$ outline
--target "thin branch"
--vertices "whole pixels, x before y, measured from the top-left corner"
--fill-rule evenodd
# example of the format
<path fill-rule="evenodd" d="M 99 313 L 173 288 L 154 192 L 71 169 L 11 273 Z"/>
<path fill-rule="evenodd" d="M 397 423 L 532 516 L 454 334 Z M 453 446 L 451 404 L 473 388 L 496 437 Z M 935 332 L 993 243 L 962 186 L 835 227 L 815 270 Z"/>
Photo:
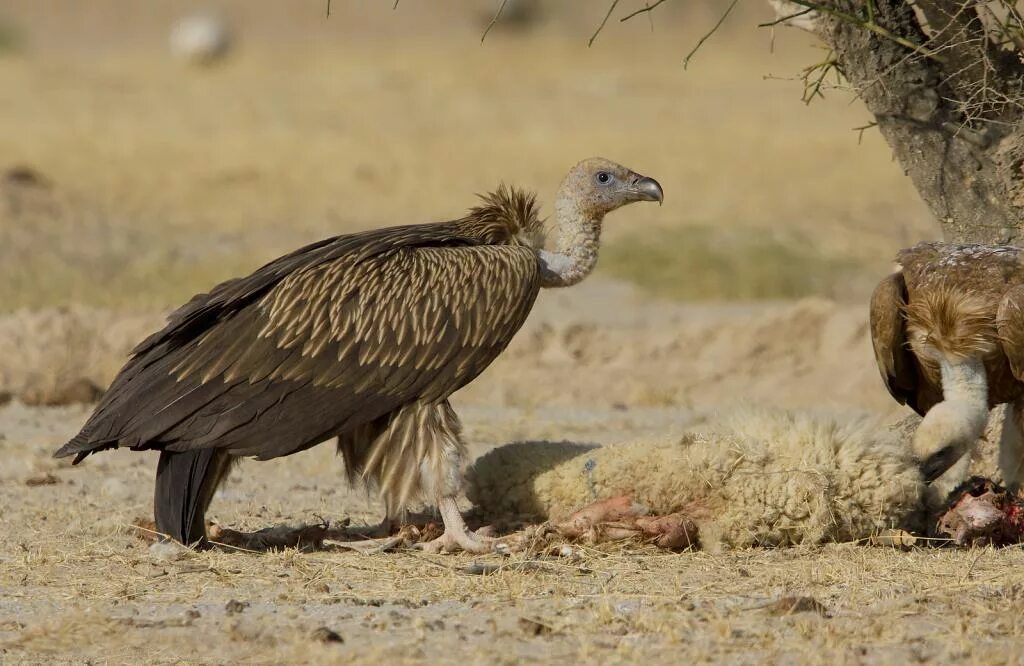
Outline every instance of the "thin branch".
<path fill-rule="evenodd" d="M 804 84 L 804 90 L 802 101 L 808 105 L 817 97 L 824 99 L 824 95 L 822 91 L 825 84 L 825 80 L 830 71 L 836 70 L 837 74 L 837 84 L 838 82 L 838 63 L 836 59 L 834 51 L 830 49 L 825 59 L 818 63 L 803 69 L 801 77 Z"/>
<path fill-rule="evenodd" d="M 859 26 L 873 33 L 931 59 L 941 62 L 940 58 L 931 50 L 906 38 L 896 34 L 872 21 L 865 21 L 854 15 L 836 9 L 830 6 L 808 0 L 788 0 L 794 4 L 827 14 L 842 21 Z"/>
<path fill-rule="evenodd" d="M 395 10 L 396 10 L 399 4 L 400 0 L 395 0 L 392 9 Z"/>
<path fill-rule="evenodd" d="M 986 13 L 1002 30 L 1002 36 L 1009 40 L 1020 53 L 1024 54 L 1024 36 L 1019 29 L 1015 29 L 1010 26 L 1011 21 L 1017 20 L 1019 24 L 1020 18 L 1015 9 L 1012 5 L 1008 6 L 1004 4 L 1008 10 L 1007 18 L 1005 23 L 999 19 L 988 5 L 980 5 L 980 9 Z"/>
<path fill-rule="evenodd" d="M 732 2 L 721 16 L 711 30 L 704 35 L 700 39 L 694 47 L 685 57 L 683 62 L 684 70 L 687 69 L 690 60 L 710 37 L 719 29 L 738 2 L 738 0 L 732 0 Z"/>
<path fill-rule="evenodd" d="M 326 18 L 330 18 L 331 8 L 331 0 L 326 0 Z"/>
<path fill-rule="evenodd" d="M 655 0 L 655 2 L 633 12 L 620 19 L 620 22 L 624 22 L 638 15 L 652 12 L 657 7 L 668 0 Z"/>
<path fill-rule="evenodd" d="M 494 25 L 496 24 L 505 8 L 509 0 L 502 0 L 501 4 L 489 23 L 486 27 L 481 37 L 481 44 L 483 43 L 487 35 Z M 397 0 L 396 1 L 397 6 Z"/>
<path fill-rule="evenodd" d="M 788 15 L 780 17 L 775 20 L 769 22 L 758 24 L 758 27 L 764 28 L 765 27 L 773 27 L 799 17 L 804 16 L 816 10 L 809 8 L 804 8 L 798 12 Z"/>
<path fill-rule="evenodd" d="M 612 13 L 614 11 L 620 0 L 612 0 L 606 14 L 600 24 L 595 31 L 588 42 L 588 48 L 592 46 L 597 37 L 603 29 Z"/>
<path fill-rule="evenodd" d="M 854 131 L 858 132 L 858 144 L 859 146 L 862 142 L 865 131 L 878 126 L 878 122 L 872 121 L 865 125 L 853 128 L 853 132 Z"/>

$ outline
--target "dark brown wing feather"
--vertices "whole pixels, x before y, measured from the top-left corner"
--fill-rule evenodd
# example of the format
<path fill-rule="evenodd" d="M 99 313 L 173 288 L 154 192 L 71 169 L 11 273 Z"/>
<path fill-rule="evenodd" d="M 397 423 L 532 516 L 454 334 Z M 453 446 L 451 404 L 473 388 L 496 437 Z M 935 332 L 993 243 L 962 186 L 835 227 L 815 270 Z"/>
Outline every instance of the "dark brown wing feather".
<path fill-rule="evenodd" d="M 883 279 L 875 289 L 871 298 L 869 319 L 873 348 L 880 373 L 890 394 L 900 403 L 908 405 L 920 413 L 918 402 L 918 376 L 915 359 L 907 343 L 904 311 L 907 301 L 907 292 L 902 273 L 896 272 Z"/>
<path fill-rule="evenodd" d="M 525 320 L 540 287 L 535 251 L 518 243 L 515 234 L 537 223 L 531 197 L 501 190 L 464 219 L 448 223 L 393 228 L 345 236 L 314 244 L 265 266 L 246 278 L 229 281 L 195 298 L 172 315 L 166 328 L 140 343 L 84 429 L 56 455 L 83 454 L 117 446 L 181 451 L 214 447 L 265 459 L 290 454 L 375 419 L 413 400 L 440 401 L 476 377 L 502 351 Z"/>

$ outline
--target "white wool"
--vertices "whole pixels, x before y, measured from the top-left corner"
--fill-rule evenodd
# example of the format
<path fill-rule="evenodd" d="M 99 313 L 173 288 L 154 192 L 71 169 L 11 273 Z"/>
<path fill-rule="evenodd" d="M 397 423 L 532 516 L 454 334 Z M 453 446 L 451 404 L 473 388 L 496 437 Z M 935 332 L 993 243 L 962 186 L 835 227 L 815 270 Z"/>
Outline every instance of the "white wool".
<path fill-rule="evenodd" d="M 777 546 L 863 539 L 888 527 L 916 527 L 924 487 L 915 460 L 896 434 L 880 424 L 863 420 L 841 423 L 834 419 L 785 412 L 743 411 L 729 418 L 717 432 L 705 435 L 687 434 L 679 438 L 637 441 L 595 448 L 568 443 L 528 442 L 503 446 L 480 458 L 468 472 L 468 496 L 489 518 L 520 516 L 535 520 L 560 519 L 596 500 L 627 494 L 656 514 L 684 511 L 699 525 L 701 545 L 709 549 Z"/>

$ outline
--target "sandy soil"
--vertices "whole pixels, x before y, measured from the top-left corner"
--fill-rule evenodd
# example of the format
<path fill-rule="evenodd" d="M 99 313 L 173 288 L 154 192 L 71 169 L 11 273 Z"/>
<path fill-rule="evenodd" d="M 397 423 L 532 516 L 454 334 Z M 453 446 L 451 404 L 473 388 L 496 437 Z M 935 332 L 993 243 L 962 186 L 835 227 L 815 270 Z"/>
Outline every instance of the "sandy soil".
<path fill-rule="evenodd" d="M 154 455 L 119 452 L 98 456 L 75 468 L 48 456 L 87 417 L 89 406 L 31 408 L 15 400 L 0 410 L 0 503 L 4 508 L 0 522 L 0 655 L 12 662 L 254 662 L 308 661 L 495 662 L 575 660 L 626 663 L 644 659 L 667 663 L 683 658 L 740 661 L 889 663 L 894 661 L 1005 660 L 1020 645 L 1021 549 L 921 549 L 905 552 L 849 544 L 773 551 L 668 554 L 631 544 L 578 549 L 575 558 L 435 556 L 404 552 L 369 556 L 334 550 L 262 554 L 231 552 L 169 554 L 151 550 L 133 524 L 149 516 Z M 736 404 L 738 395 L 760 404 L 801 405 L 832 412 L 872 411 L 897 417 L 870 365 L 849 360 L 866 356 L 862 309 L 817 301 L 781 305 L 698 307 L 640 300 L 629 287 L 598 281 L 545 299 L 510 352 L 456 400 L 474 455 L 512 440 L 550 438 L 602 443 L 714 424 L 715 412 Z M 249 530 L 275 525 L 337 521 L 371 524 L 379 518 L 379 506 L 362 491 L 347 488 L 330 445 L 282 460 L 242 465 L 216 499 L 210 516 L 222 525 Z M 114 367 L 107 352 L 81 356 L 94 359 L 98 382 Z M 98 320 L 109 324 L 113 315 L 80 309 L 76 325 Z M 6 332 L 33 322 L 31 316 L 11 315 L 0 322 Z M 786 611 L 786 597 L 812 596 L 822 607 L 807 603 Z M 125 318 L 122 326 L 145 328 L 155 317 Z M 473 573 L 474 562 L 498 566 L 491 574 Z M 40 337 L 21 337 L 26 359 Z M 323 643 L 323 626 L 344 640 Z"/>

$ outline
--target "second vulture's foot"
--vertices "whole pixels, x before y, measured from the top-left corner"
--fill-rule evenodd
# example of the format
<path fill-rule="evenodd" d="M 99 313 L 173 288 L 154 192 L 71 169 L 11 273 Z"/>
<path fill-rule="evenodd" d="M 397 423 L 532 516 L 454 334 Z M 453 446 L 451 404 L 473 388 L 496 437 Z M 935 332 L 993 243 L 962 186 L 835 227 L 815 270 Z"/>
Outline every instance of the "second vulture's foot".
<path fill-rule="evenodd" d="M 498 543 L 496 539 L 469 530 L 465 524 L 454 497 L 448 496 L 439 498 L 438 506 L 444 525 L 444 533 L 434 540 L 418 544 L 413 547 L 432 553 L 465 551 L 464 552 L 479 554 L 494 552 Z"/>

